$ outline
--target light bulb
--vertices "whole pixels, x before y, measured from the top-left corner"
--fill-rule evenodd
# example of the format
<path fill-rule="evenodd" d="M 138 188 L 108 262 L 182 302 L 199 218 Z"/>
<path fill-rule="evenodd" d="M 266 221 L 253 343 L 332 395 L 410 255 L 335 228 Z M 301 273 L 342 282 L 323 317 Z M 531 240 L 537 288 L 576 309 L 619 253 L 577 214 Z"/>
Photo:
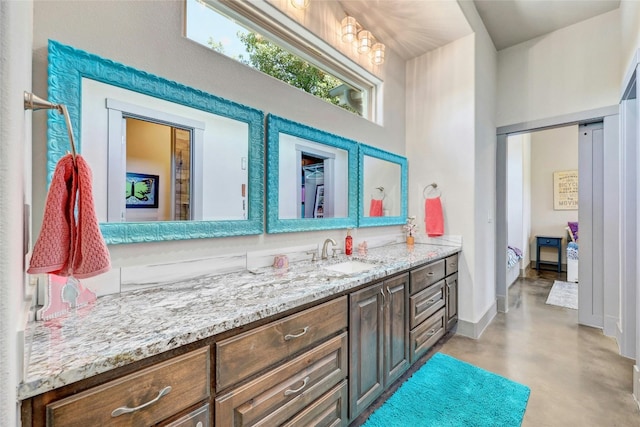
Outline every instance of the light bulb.
<path fill-rule="evenodd" d="M 343 19 L 341 23 L 342 33 L 342 42 L 351 42 L 355 40 L 357 36 L 357 27 L 358 25 L 356 19 L 350 16 L 348 16 Z"/>
<path fill-rule="evenodd" d="M 372 63 L 376 65 L 380 65 L 380 64 L 384 63 L 385 55 L 385 45 L 381 43 L 375 43 L 372 47 Z"/>
<path fill-rule="evenodd" d="M 305 9 L 309 6 L 310 2 L 310 0 L 290 0 L 291 5 L 295 8 L 300 9 Z"/>
<path fill-rule="evenodd" d="M 371 32 L 367 30 L 363 30 L 358 33 L 358 53 L 368 53 L 371 49 L 373 42 L 373 36 Z"/>

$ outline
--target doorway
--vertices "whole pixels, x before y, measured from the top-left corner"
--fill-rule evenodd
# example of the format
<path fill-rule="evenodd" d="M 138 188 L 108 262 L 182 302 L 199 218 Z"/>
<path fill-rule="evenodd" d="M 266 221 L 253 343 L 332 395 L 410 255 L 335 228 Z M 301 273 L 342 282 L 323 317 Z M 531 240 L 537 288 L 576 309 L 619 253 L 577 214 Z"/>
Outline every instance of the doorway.
<path fill-rule="evenodd" d="M 509 304 L 506 266 L 507 260 L 508 233 L 507 164 L 507 136 L 577 124 L 580 130 L 593 128 L 593 123 L 602 122 L 601 131 L 589 131 L 590 137 L 601 135 L 603 144 L 579 144 L 579 173 L 580 177 L 579 210 L 580 214 L 579 219 L 581 229 L 590 230 L 595 226 L 602 231 L 603 225 L 599 218 L 613 217 L 617 215 L 618 203 L 607 203 L 604 188 L 619 188 L 618 169 L 614 160 L 619 158 L 618 148 L 618 107 L 615 106 L 577 114 L 499 128 L 497 133 L 496 210 L 496 293 L 499 312 L 508 312 Z M 618 285 L 618 281 L 610 280 L 604 282 L 587 270 L 595 260 L 603 271 L 618 271 L 617 266 L 610 265 L 619 249 L 616 233 L 603 233 L 602 240 L 594 242 L 592 237 L 581 235 L 580 257 L 584 258 L 585 251 L 592 262 L 580 262 L 578 275 L 580 279 L 579 323 L 605 329 L 605 334 L 612 333 L 605 326 L 605 319 L 617 316 L 618 311 L 609 298 L 605 302 L 605 295 L 615 295 Z M 594 277 L 593 283 L 582 283 L 586 276 Z M 598 166 L 593 174 L 594 161 Z M 594 146 L 599 147 L 600 151 L 594 151 Z M 597 213 L 594 220 L 594 208 Z M 601 147 L 608 146 L 606 151 Z M 583 213 L 590 213 L 583 217 Z"/>
<path fill-rule="evenodd" d="M 575 242 L 573 234 L 568 233 L 568 226 L 578 227 L 578 146 L 579 134 L 577 125 L 568 126 L 509 135 L 507 139 L 507 269 L 507 286 L 511 286 L 518 277 L 525 277 L 528 269 L 547 270 L 566 273 L 566 277 L 557 279 L 569 284 L 558 283 L 564 289 L 575 290 L 577 279 L 577 269 L 573 275 L 577 262 L 573 264 Z M 573 251 L 567 250 L 570 245 Z"/>

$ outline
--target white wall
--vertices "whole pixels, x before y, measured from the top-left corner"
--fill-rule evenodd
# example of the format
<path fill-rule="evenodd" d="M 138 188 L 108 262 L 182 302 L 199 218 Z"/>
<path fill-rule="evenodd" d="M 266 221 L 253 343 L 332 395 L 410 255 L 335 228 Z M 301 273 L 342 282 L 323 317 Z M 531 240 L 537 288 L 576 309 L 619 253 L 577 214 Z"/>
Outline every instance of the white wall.
<path fill-rule="evenodd" d="M 569 126 L 531 133 L 531 237 L 530 242 L 531 259 L 536 260 L 535 235 L 567 237 L 566 229 L 568 221 L 578 221 L 578 210 L 554 210 L 553 197 L 553 173 L 557 171 L 578 170 L 578 126 Z M 557 254 L 555 250 L 543 249 L 541 253 L 541 260 L 557 261 Z M 562 262 L 566 264 L 566 239 L 563 244 L 562 257 Z"/>
<path fill-rule="evenodd" d="M 385 64 L 379 70 L 379 77 L 384 80 L 384 97 L 382 103 L 385 110 L 393 112 L 385 117 L 383 127 L 327 103 L 182 37 L 183 25 L 183 1 L 156 1 L 151 8 L 147 2 L 82 2 L 48 1 L 34 3 L 33 85 L 38 94 L 47 94 L 46 49 L 47 39 L 52 39 L 214 94 L 246 105 L 399 154 L 404 155 L 405 127 L 405 83 L 404 62 L 388 49 Z M 111 246 L 112 264 L 116 267 L 173 261 L 246 251 L 250 248 L 256 250 L 321 242 L 327 237 L 344 240 L 345 229 L 309 233 L 294 233 L 199 240 Z M 40 224 L 45 194 L 45 172 L 46 120 L 43 114 L 34 124 L 34 145 L 41 148 L 34 156 L 34 224 Z M 400 231 L 400 227 L 382 227 L 356 230 L 353 239 Z M 315 5 L 305 13 L 322 13 L 322 8 Z M 334 30 L 337 22 L 326 21 L 326 25 Z"/>
<path fill-rule="evenodd" d="M 496 155 L 497 151 L 496 124 L 497 52 L 475 8 L 471 2 L 467 2 L 463 10 L 475 33 L 475 64 L 474 68 L 475 90 L 475 165 L 474 169 L 475 199 L 475 237 L 476 271 L 474 279 L 476 295 L 474 313 L 477 322 L 484 316 L 483 323 L 491 319 L 496 309 L 496 228 L 495 224 L 496 212 Z"/>
<path fill-rule="evenodd" d="M 532 219 L 531 214 L 531 208 L 532 204 L 531 199 L 531 190 L 532 186 L 531 177 L 531 134 L 525 134 L 523 137 L 523 147 L 522 151 L 523 157 L 523 205 L 522 209 L 523 213 L 523 217 L 522 224 L 523 224 L 521 241 L 523 242 L 523 258 L 521 261 L 521 269 L 526 269 L 530 262 L 531 254 L 528 243 L 531 232 L 531 223 Z"/>
<path fill-rule="evenodd" d="M 444 216 L 444 234 L 462 235 L 464 249 L 459 259 L 459 320 L 475 323 L 474 312 L 475 234 L 473 205 L 475 201 L 474 180 L 475 135 L 474 130 L 474 35 L 470 35 L 407 62 L 407 156 L 409 160 L 409 197 L 408 214 L 417 216 L 419 232 L 424 233 L 424 208 L 423 189 L 432 182 L 437 183 L 440 190 Z"/>
<path fill-rule="evenodd" d="M 621 75 L 621 50 L 620 9 L 612 11 L 503 50 L 498 53 L 497 125 L 502 126 L 583 111 L 618 104 Z"/>
<path fill-rule="evenodd" d="M 522 250 L 525 247 L 523 239 L 523 231 L 524 227 L 523 222 L 524 190 L 524 173 L 523 154 L 524 144 L 523 140 L 524 134 L 514 135 L 507 138 L 507 227 L 508 225 L 507 239 L 508 245 Z"/>
<path fill-rule="evenodd" d="M 25 315 L 29 305 L 25 298 L 33 289 L 25 289 L 23 245 L 23 204 L 31 204 L 31 117 L 33 113 L 23 109 L 23 91 L 31 91 L 31 64 L 32 18 L 33 3 L 29 1 L 15 2 L 1 1 L 0 6 L 0 100 L 0 238 L 2 247 L 0 263 L 0 426 L 16 426 L 19 418 L 16 402 L 16 387 L 21 378 L 24 345 L 21 339 L 20 330 L 24 330 L 26 320 Z"/>
<path fill-rule="evenodd" d="M 621 49 L 621 66 L 619 80 L 624 83 L 623 78 L 630 66 L 636 62 L 635 58 L 638 48 L 640 48 L 640 2 L 633 0 L 622 0 L 619 9 L 620 13 Z M 625 89 L 621 84 L 619 88 L 620 92 Z"/>

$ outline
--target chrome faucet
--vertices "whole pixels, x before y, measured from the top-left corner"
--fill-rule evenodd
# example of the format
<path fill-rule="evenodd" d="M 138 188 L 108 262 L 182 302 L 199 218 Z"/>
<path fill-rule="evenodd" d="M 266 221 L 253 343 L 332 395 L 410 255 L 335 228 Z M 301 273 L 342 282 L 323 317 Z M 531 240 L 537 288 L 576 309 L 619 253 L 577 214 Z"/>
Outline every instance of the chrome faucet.
<path fill-rule="evenodd" d="M 334 239 L 330 238 L 327 238 L 324 242 L 321 254 L 321 259 L 328 259 L 328 254 L 327 252 L 328 248 L 328 244 L 330 243 L 334 246 L 338 245 L 337 244 Z"/>

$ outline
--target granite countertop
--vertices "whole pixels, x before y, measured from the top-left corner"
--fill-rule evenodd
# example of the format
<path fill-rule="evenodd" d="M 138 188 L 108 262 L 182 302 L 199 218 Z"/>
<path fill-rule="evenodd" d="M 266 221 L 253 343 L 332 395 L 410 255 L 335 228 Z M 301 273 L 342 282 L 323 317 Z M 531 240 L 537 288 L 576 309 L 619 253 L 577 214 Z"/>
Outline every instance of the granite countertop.
<path fill-rule="evenodd" d="M 32 323 L 25 333 L 25 355 L 30 355 L 29 360 L 25 360 L 25 380 L 18 386 L 18 398 L 22 400 L 110 370 L 235 328 L 348 290 L 358 286 L 460 251 L 460 246 L 447 246 L 416 244 L 411 251 L 404 243 L 371 249 L 366 256 L 340 257 L 324 261 L 291 263 L 287 270 L 277 270 L 271 267 L 222 275 L 201 276 L 179 283 L 100 297 L 94 304 L 79 309 L 65 317 Z M 343 262 L 349 258 L 374 264 L 373 269 L 355 274 L 346 274 L 324 268 L 328 264 Z"/>

